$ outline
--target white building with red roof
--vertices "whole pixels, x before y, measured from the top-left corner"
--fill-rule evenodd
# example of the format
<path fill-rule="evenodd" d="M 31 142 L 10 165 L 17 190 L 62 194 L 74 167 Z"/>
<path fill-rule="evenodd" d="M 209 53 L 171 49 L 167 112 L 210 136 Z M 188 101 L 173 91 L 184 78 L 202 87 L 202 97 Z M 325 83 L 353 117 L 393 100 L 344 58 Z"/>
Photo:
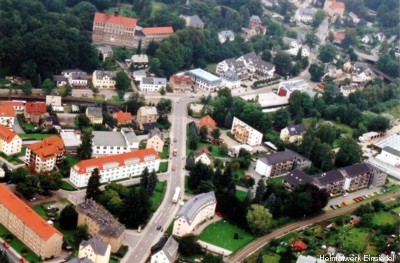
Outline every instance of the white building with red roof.
<path fill-rule="evenodd" d="M 149 149 L 137 150 L 137 151 L 91 159 L 81 161 L 72 167 L 70 173 L 70 182 L 77 187 L 86 187 L 92 172 L 96 167 L 99 171 L 101 176 L 100 182 L 103 183 L 128 178 L 135 176 L 139 176 L 146 167 L 150 171 L 159 171 L 160 158 L 157 152 L 152 148 Z"/>
<path fill-rule="evenodd" d="M 13 106 L 9 105 L 5 105 L 5 106 L 0 105 L 0 125 L 3 125 L 7 127 L 12 128 L 14 124 L 15 116 L 16 114 Z"/>
<path fill-rule="evenodd" d="M 334 0 L 326 0 L 324 4 L 323 10 L 331 17 L 337 15 L 341 17 L 343 16 L 345 9 L 345 3 Z"/>
<path fill-rule="evenodd" d="M 29 102 L 25 104 L 24 114 L 25 120 L 29 123 L 31 123 L 37 125 L 39 124 L 41 120 L 44 120 L 45 116 L 46 112 L 47 114 L 46 108 L 46 104 L 43 102 Z"/>
<path fill-rule="evenodd" d="M 32 170 L 38 173 L 44 172 L 48 172 L 53 171 L 55 165 L 62 162 L 65 149 L 63 141 L 59 136 L 55 135 L 44 139 L 40 142 L 34 143 L 29 145 L 26 149 L 25 160 L 25 164 Z"/>
<path fill-rule="evenodd" d="M 22 139 L 13 131 L 6 127 L 2 125 L 0 125 L 0 152 L 2 152 L 7 155 L 11 155 L 20 153 L 21 151 L 22 143 Z"/>

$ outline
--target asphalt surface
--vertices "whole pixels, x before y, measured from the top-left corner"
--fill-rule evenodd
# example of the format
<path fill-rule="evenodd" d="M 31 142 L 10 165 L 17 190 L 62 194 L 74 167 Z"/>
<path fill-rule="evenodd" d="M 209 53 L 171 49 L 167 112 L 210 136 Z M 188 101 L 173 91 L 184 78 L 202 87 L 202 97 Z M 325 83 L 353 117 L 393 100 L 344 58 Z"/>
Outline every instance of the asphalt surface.
<path fill-rule="evenodd" d="M 10 250 L 6 248 L 2 245 L 2 241 L 0 244 L 0 252 L 5 251 L 7 255 L 10 260 L 10 262 L 19 262 L 19 258 L 15 256 L 15 254 L 10 251 Z"/>
<path fill-rule="evenodd" d="M 300 221 L 287 225 L 276 230 L 250 243 L 236 253 L 230 258 L 229 262 L 236 263 L 243 262 L 243 260 L 260 249 L 268 243 L 272 239 L 278 238 L 284 235 L 289 232 L 326 220 L 348 213 L 352 211 L 361 205 L 376 199 L 380 199 L 382 201 L 386 200 L 400 196 L 400 191 L 396 192 L 374 198 L 372 198 L 366 202 L 362 202 L 353 204 L 342 208 L 338 210 L 334 210 L 318 216 L 305 220 Z"/>

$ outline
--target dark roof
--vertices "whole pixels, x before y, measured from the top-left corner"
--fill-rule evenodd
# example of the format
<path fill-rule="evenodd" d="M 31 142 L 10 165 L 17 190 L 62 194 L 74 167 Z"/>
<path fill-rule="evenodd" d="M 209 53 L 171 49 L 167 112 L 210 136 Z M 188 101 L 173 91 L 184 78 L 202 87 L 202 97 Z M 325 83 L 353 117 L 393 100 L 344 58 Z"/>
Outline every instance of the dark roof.
<path fill-rule="evenodd" d="M 106 253 L 108 248 L 109 244 L 103 241 L 102 241 L 100 237 L 96 235 L 92 238 L 86 241 L 86 240 L 81 241 L 80 246 L 82 246 L 84 248 L 88 246 L 90 246 L 95 254 L 105 256 Z"/>
<path fill-rule="evenodd" d="M 169 238 L 165 236 L 161 238 L 159 242 L 152 247 L 151 250 L 152 255 L 156 254 L 157 253 L 162 250 L 163 250 L 166 257 L 171 261 L 176 256 L 178 248 L 178 243 L 171 235 Z"/>
<path fill-rule="evenodd" d="M 267 164 L 276 164 L 282 162 L 293 160 L 295 159 L 296 155 L 296 153 L 290 150 L 284 150 L 286 151 L 282 151 L 267 155 L 259 159 L 261 161 Z"/>
<path fill-rule="evenodd" d="M 304 130 L 306 130 L 304 125 L 302 124 L 298 124 L 296 125 L 291 125 L 287 127 L 290 135 L 292 136 L 295 135 L 300 135 L 302 133 L 306 131 Z"/>
<path fill-rule="evenodd" d="M 70 259 L 72 260 L 65 262 L 68 263 L 94 263 L 91 260 L 85 257 L 86 258 L 78 258 Z"/>
<path fill-rule="evenodd" d="M 51 119 L 54 126 L 55 125 L 60 126 L 59 118 L 58 117 L 56 113 L 49 113 Z"/>
<path fill-rule="evenodd" d="M 366 163 L 360 163 L 358 164 L 354 164 L 340 169 L 345 176 L 351 177 L 355 177 L 361 174 L 367 173 L 371 170 L 370 169 Z"/>
<path fill-rule="evenodd" d="M 146 124 L 142 124 L 143 128 L 143 130 L 148 132 L 149 131 L 155 128 L 156 126 L 157 128 L 157 123 L 144 123 Z"/>
<path fill-rule="evenodd" d="M 315 177 L 315 183 L 320 186 L 324 186 L 333 183 L 343 180 L 344 180 L 344 178 L 343 174 L 338 171 L 334 170 L 320 174 L 316 179 Z"/>
<path fill-rule="evenodd" d="M 297 169 L 295 169 L 285 176 L 284 179 L 285 181 L 294 187 L 297 187 L 297 185 L 310 183 L 310 185 L 313 181 L 313 178 L 302 171 Z"/>

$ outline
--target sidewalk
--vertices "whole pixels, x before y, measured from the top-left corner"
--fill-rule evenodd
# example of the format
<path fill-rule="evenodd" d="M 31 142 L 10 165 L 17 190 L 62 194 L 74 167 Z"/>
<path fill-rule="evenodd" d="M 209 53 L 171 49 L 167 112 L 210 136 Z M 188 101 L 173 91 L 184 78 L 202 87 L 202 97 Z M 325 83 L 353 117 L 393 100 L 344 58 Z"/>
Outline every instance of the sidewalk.
<path fill-rule="evenodd" d="M 203 241 L 199 240 L 198 242 L 205 250 L 210 251 L 217 254 L 224 256 L 229 256 L 233 252 L 226 249 L 219 247 Z"/>
<path fill-rule="evenodd" d="M 222 218 L 217 216 L 218 215 L 214 215 L 214 217 L 210 220 L 208 220 L 196 228 L 193 232 L 194 235 L 200 235 L 203 230 L 209 225 L 218 221 L 222 220 Z"/>

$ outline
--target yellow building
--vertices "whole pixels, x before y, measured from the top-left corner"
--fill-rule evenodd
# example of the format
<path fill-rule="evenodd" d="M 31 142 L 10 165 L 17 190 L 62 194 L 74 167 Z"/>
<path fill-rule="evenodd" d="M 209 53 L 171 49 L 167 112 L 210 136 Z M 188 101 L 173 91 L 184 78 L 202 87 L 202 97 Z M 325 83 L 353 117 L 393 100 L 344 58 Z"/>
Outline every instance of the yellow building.
<path fill-rule="evenodd" d="M 93 72 L 92 81 L 93 85 L 95 88 L 102 89 L 115 89 L 116 81 L 116 73 L 112 71 L 108 71 L 96 70 Z"/>
<path fill-rule="evenodd" d="M 159 135 L 155 135 L 148 139 L 146 146 L 146 149 L 152 148 L 158 152 L 162 152 L 163 150 L 164 145 L 164 141 L 161 139 Z"/>

